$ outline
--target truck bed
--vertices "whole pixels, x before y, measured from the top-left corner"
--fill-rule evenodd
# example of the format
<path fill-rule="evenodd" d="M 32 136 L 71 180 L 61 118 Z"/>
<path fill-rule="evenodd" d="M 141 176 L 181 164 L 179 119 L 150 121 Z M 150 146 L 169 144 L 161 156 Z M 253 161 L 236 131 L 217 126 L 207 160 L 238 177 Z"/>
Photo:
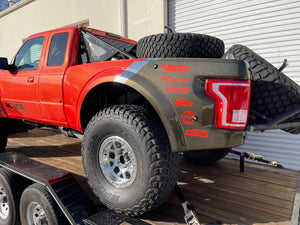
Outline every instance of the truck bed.
<path fill-rule="evenodd" d="M 182 189 L 186 197 L 193 205 L 201 223 L 213 223 L 218 221 L 224 224 L 255 224 L 259 223 L 270 224 L 290 224 L 291 220 L 298 220 L 299 214 L 299 196 L 296 194 L 298 187 L 299 172 L 285 169 L 278 169 L 267 166 L 248 163 L 245 166 L 245 173 L 239 173 L 239 163 L 233 160 L 225 159 L 213 167 L 200 167 L 188 164 L 182 159 L 180 159 L 180 171 L 178 184 Z M 22 153 L 32 159 L 69 171 L 74 174 L 76 179 L 91 197 L 93 197 L 85 178 L 81 160 L 80 147 L 81 149 L 81 141 L 77 139 L 65 137 L 56 130 L 47 128 L 34 129 L 24 133 L 11 134 L 8 142 L 7 151 Z M 165 203 L 157 209 L 149 214 L 143 217 L 143 221 L 150 224 L 165 225 L 173 224 L 177 225 L 181 225 L 185 224 L 183 218 L 183 211 L 174 192 Z"/>

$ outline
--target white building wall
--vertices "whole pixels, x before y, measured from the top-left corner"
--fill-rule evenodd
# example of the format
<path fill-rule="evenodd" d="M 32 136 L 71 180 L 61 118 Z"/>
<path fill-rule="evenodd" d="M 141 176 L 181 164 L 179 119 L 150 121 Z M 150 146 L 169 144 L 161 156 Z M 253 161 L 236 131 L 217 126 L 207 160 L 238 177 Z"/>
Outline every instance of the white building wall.
<path fill-rule="evenodd" d="M 213 0 L 209 1 L 203 0 L 169 0 L 169 26 L 177 32 L 190 32 L 201 33 L 216 36 L 224 41 L 227 49 L 235 44 L 240 44 L 245 45 L 252 49 L 278 68 L 281 65 L 284 59 L 288 59 L 289 66 L 283 72 L 300 85 L 300 0 L 266 0 L 262 1 L 256 0 Z M 263 133 L 249 133 L 248 138 L 245 145 L 236 150 L 251 152 L 262 155 L 269 159 L 275 160 L 289 168 L 300 170 L 300 135 L 292 135 L 279 130 L 276 130 Z"/>
<path fill-rule="evenodd" d="M 167 7 L 167 0 L 114 0 L 110 1 L 106 0 L 23 0 L 12 7 L 0 12 L 0 56 L 6 56 L 11 60 L 24 39 L 30 35 L 39 32 L 75 24 L 85 24 L 98 29 L 126 36 L 135 40 L 150 34 L 164 32 L 165 18 Z"/>

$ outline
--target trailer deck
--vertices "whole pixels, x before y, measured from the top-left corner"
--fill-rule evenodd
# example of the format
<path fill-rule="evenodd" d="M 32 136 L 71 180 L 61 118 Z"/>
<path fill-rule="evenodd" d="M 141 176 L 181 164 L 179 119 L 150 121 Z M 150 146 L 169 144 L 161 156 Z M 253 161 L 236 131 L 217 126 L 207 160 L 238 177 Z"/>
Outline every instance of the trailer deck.
<path fill-rule="evenodd" d="M 239 168 L 239 162 L 232 160 L 225 159 L 213 167 L 202 167 L 191 165 L 180 159 L 180 170 L 178 183 L 187 198 L 195 208 L 200 223 L 239 224 L 283 224 L 298 223 L 299 213 L 299 196 L 295 193 L 299 192 L 299 172 L 285 169 L 279 169 L 268 166 L 246 163 L 244 173 L 240 173 Z M 21 153 L 34 160 L 71 172 L 90 197 L 94 198 L 86 182 L 82 165 L 80 151 L 81 145 L 81 141 L 77 139 L 65 137 L 57 131 L 49 128 L 42 128 L 40 129 L 34 129 L 27 132 L 10 135 L 6 151 Z M 155 210 L 142 218 L 144 222 L 151 224 L 164 225 L 185 225 L 183 218 L 184 214 L 182 208 L 178 199 L 174 192 L 165 203 Z"/>

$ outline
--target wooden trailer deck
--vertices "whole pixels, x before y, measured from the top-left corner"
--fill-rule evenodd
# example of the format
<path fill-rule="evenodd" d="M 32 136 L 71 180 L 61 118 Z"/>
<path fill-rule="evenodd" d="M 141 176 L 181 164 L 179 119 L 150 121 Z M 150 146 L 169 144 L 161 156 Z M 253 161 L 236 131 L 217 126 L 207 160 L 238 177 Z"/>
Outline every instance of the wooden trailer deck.
<path fill-rule="evenodd" d="M 293 218 L 293 224 L 298 224 L 299 206 L 300 197 L 296 194 L 298 185 L 299 172 L 285 169 L 277 169 L 268 166 L 246 163 L 244 173 L 239 173 L 239 162 L 232 160 L 225 159 L 213 167 L 202 167 L 190 165 L 180 158 L 180 165 L 179 184 L 188 200 L 192 203 L 200 220 L 201 224 L 219 222 L 219 224 L 290 224 Z M 74 174 L 79 183 L 89 192 L 88 186 L 86 182 L 80 156 L 81 141 L 77 139 L 65 137 L 57 131 L 46 128 L 34 129 L 28 132 L 10 135 L 7 148 L 7 151 L 22 153 L 35 160 L 69 171 Z M 177 225 L 184 225 L 183 215 L 183 211 L 175 194 L 173 193 L 166 202 L 157 209 L 142 219 L 149 224 L 166 225 L 172 224 Z"/>

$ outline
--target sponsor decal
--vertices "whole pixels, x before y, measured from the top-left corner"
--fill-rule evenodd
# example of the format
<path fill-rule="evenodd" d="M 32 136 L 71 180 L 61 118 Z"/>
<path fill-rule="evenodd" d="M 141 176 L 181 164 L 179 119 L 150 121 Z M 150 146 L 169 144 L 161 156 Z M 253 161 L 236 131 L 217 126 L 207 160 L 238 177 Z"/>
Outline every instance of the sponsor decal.
<path fill-rule="evenodd" d="M 20 110 L 24 110 L 25 111 L 26 110 L 22 104 L 7 103 L 5 103 L 6 107 L 9 108 Z"/>
<path fill-rule="evenodd" d="M 189 125 L 193 123 L 195 121 L 194 118 L 195 116 L 193 112 L 189 111 L 185 111 L 181 116 L 181 119 L 184 124 L 189 124 Z"/>
<path fill-rule="evenodd" d="M 169 73 L 167 72 L 174 73 L 188 73 L 189 67 L 189 65 L 160 65 L 160 68 L 164 68 L 164 72 Z"/>
<path fill-rule="evenodd" d="M 192 107 L 193 103 L 194 102 L 188 101 L 185 99 L 181 98 L 179 99 L 175 102 L 175 106 L 180 107 L 180 106 L 187 107 Z"/>
<path fill-rule="evenodd" d="M 190 90 L 192 89 L 187 87 L 173 86 L 166 86 L 165 91 L 165 92 L 176 93 L 185 94 L 189 94 Z"/>
<path fill-rule="evenodd" d="M 204 130 L 194 129 L 190 129 L 192 130 L 186 130 L 185 133 L 186 135 L 191 136 L 199 137 L 203 138 L 207 138 L 208 136 L 208 131 Z"/>
<path fill-rule="evenodd" d="M 161 76 L 159 80 L 163 82 L 167 82 L 182 83 L 188 83 L 190 82 L 190 78 L 176 78 L 168 76 Z"/>

